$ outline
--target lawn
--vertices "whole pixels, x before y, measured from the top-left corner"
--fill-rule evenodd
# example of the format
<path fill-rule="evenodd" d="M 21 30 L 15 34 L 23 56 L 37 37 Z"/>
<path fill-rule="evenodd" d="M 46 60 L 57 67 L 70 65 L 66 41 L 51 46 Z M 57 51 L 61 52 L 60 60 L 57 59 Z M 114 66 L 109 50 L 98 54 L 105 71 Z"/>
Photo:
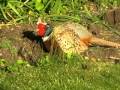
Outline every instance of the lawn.
<path fill-rule="evenodd" d="M 120 76 L 119 68 L 120 70 L 120 65 L 118 64 L 107 63 L 101 62 L 92 62 L 88 60 L 81 57 L 75 56 L 69 59 L 69 58 L 60 59 L 55 56 L 45 56 L 38 62 L 37 66 L 32 66 L 30 65 L 26 62 L 19 60 L 14 64 L 7 66 L 9 67 L 1 68 L 0 77 L 0 89 L 3 90 L 56 90 L 54 89 L 61 90 L 104 90 L 119 90 L 120 88 L 119 83 L 120 85 L 120 79 L 119 74 Z"/>

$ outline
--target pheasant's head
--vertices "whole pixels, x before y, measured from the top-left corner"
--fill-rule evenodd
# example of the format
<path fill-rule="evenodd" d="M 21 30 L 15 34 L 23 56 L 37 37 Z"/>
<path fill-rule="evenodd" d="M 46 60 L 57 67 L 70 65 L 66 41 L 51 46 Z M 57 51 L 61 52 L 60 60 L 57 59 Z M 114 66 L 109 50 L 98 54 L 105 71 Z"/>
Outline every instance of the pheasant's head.
<path fill-rule="evenodd" d="M 43 40 L 43 41 L 47 41 L 50 37 L 50 35 L 52 31 L 51 27 L 49 27 L 51 26 L 46 23 L 41 21 L 41 19 L 39 19 L 37 23 L 37 35 L 41 37 Z"/>

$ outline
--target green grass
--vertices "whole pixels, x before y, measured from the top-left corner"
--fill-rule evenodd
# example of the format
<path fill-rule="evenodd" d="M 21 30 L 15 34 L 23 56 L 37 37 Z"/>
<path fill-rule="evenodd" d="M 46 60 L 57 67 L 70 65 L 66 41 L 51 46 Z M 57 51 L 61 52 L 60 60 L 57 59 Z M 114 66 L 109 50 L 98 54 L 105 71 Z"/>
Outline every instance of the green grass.
<path fill-rule="evenodd" d="M 44 57 L 39 61 L 37 66 L 31 66 L 27 63 L 23 62 L 24 63 L 16 63 L 12 65 L 10 65 L 6 68 L 1 68 L 0 77 L 0 89 L 3 90 L 119 90 L 120 88 L 119 83 L 120 85 L 120 76 L 119 78 L 120 73 L 119 71 L 120 67 L 119 64 L 114 64 L 99 62 L 92 62 L 88 60 L 83 59 L 85 58 L 74 57 L 70 59 L 60 59 L 54 56 L 53 57 L 49 56 L 45 56 L 47 57 Z"/>
<path fill-rule="evenodd" d="M 1 39 L 0 48 L 5 48 L 9 49 L 12 45 L 12 42 L 10 40 L 6 39 L 2 40 Z"/>
<path fill-rule="evenodd" d="M 65 15 L 69 17 L 70 16 L 73 18 L 66 18 L 68 19 L 66 20 L 71 19 L 74 21 L 74 17 L 76 21 L 76 18 L 80 20 L 77 21 L 83 22 L 85 20 L 81 20 L 84 18 L 84 19 L 88 18 L 92 20 L 92 22 L 95 22 L 100 19 L 98 16 L 96 20 L 96 15 L 92 15 L 94 14 L 90 12 L 87 6 L 88 3 L 90 3 L 90 1 L 92 1 L 92 3 L 96 4 L 98 8 L 99 15 L 97 15 L 101 17 L 103 16 L 105 12 L 108 8 L 109 7 L 113 8 L 119 6 L 120 4 L 120 0 L 69 0 L 70 1 L 66 0 L 2 0 L 4 1 L 0 1 L 0 17 L 2 21 L 16 23 L 16 22 L 23 23 L 27 22 L 28 23 L 32 23 L 37 21 L 38 17 L 42 17 L 47 20 L 59 20 L 57 19 L 59 18 L 55 17 L 56 15 L 63 18 L 64 14 Z M 48 17 L 52 15 L 53 15 L 53 17 Z"/>
<path fill-rule="evenodd" d="M 2 48 L 10 50 L 10 51 L 12 54 L 16 54 L 17 53 L 17 49 L 13 46 L 13 42 L 11 40 L 4 38 L 6 39 L 1 40 L 0 46 L 0 50 Z"/>

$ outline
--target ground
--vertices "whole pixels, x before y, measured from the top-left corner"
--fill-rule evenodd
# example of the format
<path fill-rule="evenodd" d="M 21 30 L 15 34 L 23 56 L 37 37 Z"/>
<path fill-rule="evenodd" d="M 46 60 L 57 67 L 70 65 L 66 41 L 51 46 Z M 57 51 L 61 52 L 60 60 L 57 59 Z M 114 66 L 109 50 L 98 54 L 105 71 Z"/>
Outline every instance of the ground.
<path fill-rule="evenodd" d="M 1 26 L 0 35 L 0 42 L 1 40 L 0 47 L 0 58 L 7 60 L 11 62 L 14 62 L 16 60 L 21 59 L 30 61 L 32 63 L 41 56 L 42 52 L 41 54 L 42 51 L 41 48 L 39 44 L 35 44 L 37 43 L 34 39 L 34 34 L 30 31 L 34 31 L 35 27 L 33 29 L 32 25 L 4 25 L 6 26 Z M 27 38 L 31 35 L 33 35 L 33 38 L 29 38 L 29 39 Z"/>
<path fill-rule="evenodd" d="M 34 63 L 37 59 L 41 58 L 44 54 L 43 52 L 48 53 L 44 51 L 46 50 L 45 49 L 43 50 L 44 47 L 41 48 L 42 45 L 43 47 L 42 43 L 39 43 L 39 36 L 38 38 L 35 34 L 35 31 L 36 25 L 24 24 L 19 24 L 15 25 L 1 25 L 0 34 L 0 42 L 1 40 L 0 47 L 0 58 L 3 59 L 7 60 L 11 62 L 15 62 L 13 61 L 20 59 L 24 60 L 28 60 L 30 63 Z M 111 61 L 120 60 L 120 49 L 118 49 L 110 47 L 92 46 L 93 47 L 89 47 L 89 49 L 85 52 L 80 55 L 82 55 L 91 59 L 92 60 L 100 60 L 104 61 L 108 60 Z M 120 43 L 120 36 L 115 34 L 115 33 L 110 30 L 109 30 L 101 25 L 96 24 L 91 24 L 89 27 L 89 31 L 95 35 L 96 37 L 103 38 L 107 40 L 112 41 L 119 43 Z M 48 44 L 49 46 L 49 43 Z"/>

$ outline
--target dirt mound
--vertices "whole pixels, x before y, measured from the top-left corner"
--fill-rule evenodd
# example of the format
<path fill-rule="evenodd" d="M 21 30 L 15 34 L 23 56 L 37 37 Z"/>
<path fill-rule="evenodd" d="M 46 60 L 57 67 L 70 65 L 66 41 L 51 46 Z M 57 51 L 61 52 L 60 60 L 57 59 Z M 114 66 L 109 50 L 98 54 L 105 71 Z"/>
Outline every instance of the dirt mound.
<path fill-rule="evenodd" d="M 24 25 L 23 24 L 19 25 L 5 25 L 1 26 L 0 35 L 0 58 L 3 59 L 7 60 L 11 62 L 12 62 L 19 59 L 31 61 L 29 62 L 33 63 L 42 56 L 43 56 L 43 49 L 41 49 L 41 47 L 42 43 L 40 38 L 36 36 L 34 32 L 35 28 L 35 25 L 26 25 L 28 24 Z"/>
<path fill-rule="evenodd" d="M 9 61 L 10 62 L 14 62 L 16 60 L 20 59 L 24 60 L 28 60 L 29 62 L 33 64 L 45 54 L 46 54 L 47 50 L 46 50 L 45 46 L 40 37 L 36 36 L 34 32 L 36 27 L 35 26 L 35 25 L 24 24 L 21 24 L 17 25 L 2 25 L 0 28 L 0 59 L 4 59 Z M 119 60 L 120 58 L 120 49 L 117 49 L 108 47 L 104 47 L 94 46 L 95 47 L 90 47 L 89 50 L 82 54 L 82 55 L 86 56 L 90 58 L 94 58 L 97 59 L 99 58 L 103 60 L 111 60 L 109 59 L 115 60 Z M 118 36 L 112 32 L 107 30 L 106 30 L 98 25 L 91 25 L 89 29 L 93 34 L 100 38 L 106 38 L 104 39 L 120 43 L 120 36 Z M 49 42 L 48 45 L 49 47 Z"/>

